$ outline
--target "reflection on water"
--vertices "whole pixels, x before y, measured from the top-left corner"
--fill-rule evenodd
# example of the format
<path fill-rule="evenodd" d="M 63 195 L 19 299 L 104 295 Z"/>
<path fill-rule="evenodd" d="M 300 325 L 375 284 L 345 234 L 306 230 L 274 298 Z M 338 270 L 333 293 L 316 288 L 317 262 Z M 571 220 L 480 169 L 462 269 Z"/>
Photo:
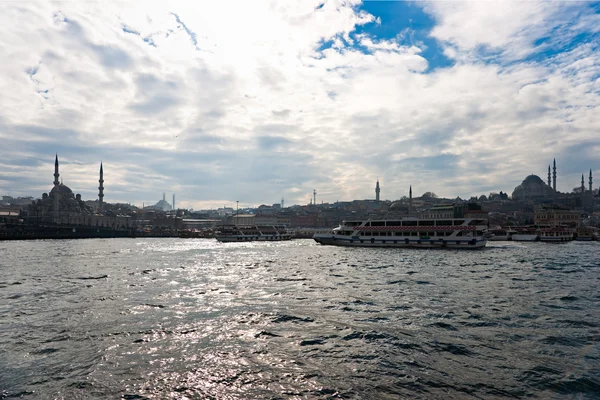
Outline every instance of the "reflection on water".
<path fill-rule="evenodd" d="M 0 387 L 3 397 L 86 399 L 91 398 L 213 398 L 217 399 L 318 398 L 384 399 L 389 398 L 597 398 L 600 391 L 600 352 L 597 340 L 600 332 L 600 263 L 597 257 L 600 243 L 493 243 L 483 251 L 339 248 L 319 246 L 309 240 L 273 243 L 221 243 L 206 239 L 116 239 L 60 241 L 0 242 Z"/>

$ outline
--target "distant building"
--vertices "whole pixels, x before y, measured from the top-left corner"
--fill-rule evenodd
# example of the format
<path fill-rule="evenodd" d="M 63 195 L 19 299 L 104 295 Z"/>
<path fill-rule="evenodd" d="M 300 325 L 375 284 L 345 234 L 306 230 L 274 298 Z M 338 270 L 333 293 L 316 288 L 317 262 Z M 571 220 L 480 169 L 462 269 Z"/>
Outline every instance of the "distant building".
<path fill-rule="evenodd" d="M 512 199 L 517 201 L 522 200 L 536 200 L 551 199 L 555 193 L 553 189 L 549 186 L 537 175 L 528 175 L 520 185 L 515 188 L 512 194 Z"/>
<path fill-rule="evenodd" d="M 103 181 L 104 183 L 102 164 L 100 168 L 98 210 L 94 210 L 87 202 L 83 201 L 80 194 L 74 194 L 70 188 L 59 181 L 59 162 L 57 154 L 55 158 L 54 186 L 50 192 L 42 194 L 42 198 L 31 202 L 25 214 L 28 219 L 33 219 L 40 223 L 47 223 L 118 228 L 131 228 L 134 224 L 133 219 L 129 216 L 104 211 L 102 207 L 107 205 L 103 203 Z"/>
<path fill-rule="evenodd" d="M 165 193 L 163 193 L 163 199 L 157 202 L 153 207 L 156 209 L 164 211 L 168 211 L 172 210 L 172 205 L 167 202 L 166 199 Z"/>
<path fill-rule="evenodd" d="M 441 205 L 435 206 L 423 212 L 420 216 L 421 218 L 430 219 L 453 218 L 461 217 L 462 213 L 456 207 L 453 203 L 449 205 Z"/>
<path fill-rule="evenodd" d="M 581 212 L 577 210 L 570 210 L 570 209 L 554 205 L 543 205 L 536 207 L 534 213 L 534 224 L 539 225 L 557 226 L 561 225 L 573 227 L 578 226 L 581 218 Z"/>
<path fill-rule="evenodd" d="M 261 214 L 256 214 L 254 218 L 254 223 L 257 225 L 274 225 L 278 224 L 278 216 L 273 214 L 265 214 L 259 213 Z"/>
<path fill-rule="evenodd" d="M 49 193 L 43 193 L 42 198 L 32 202 L 28 208 L 29 215 L 39 218 L 46 221 L 51 221 L 55 223 L 59 223 L 66 219 L 68 221 L 70 217 L 82 215 L 94 215 L 93 209 L 86 204 L 81 198 L 80 194 L 75 195 L 71 189 L 59 180 L 59 162 L 57 154 L 55 160 L 54 186 Z"/>
<path fill-rule="evenodd" d="M 253 214 L 236 214 L 238 215 L 233 215 L 231 218 L 233 224 L 235 225 L 246 226 L 250 226 L 255 225 L 255 215 Z"/>

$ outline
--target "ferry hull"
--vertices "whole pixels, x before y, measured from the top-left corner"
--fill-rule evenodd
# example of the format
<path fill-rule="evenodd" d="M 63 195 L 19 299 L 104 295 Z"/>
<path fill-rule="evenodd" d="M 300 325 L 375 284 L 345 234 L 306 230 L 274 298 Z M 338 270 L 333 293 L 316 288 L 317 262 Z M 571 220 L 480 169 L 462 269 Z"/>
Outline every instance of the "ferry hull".
<path fill-rule="evenodd" d="M 488 239 L 491 241 L 507 241 L 511 240 L 511 237 L 507 235 L 495 235 L 491 237 Z"/>
<path fill-rule="evenodd" d="M 437 248 L 460 249 L 473 249 L 482 248 L 486 246 L 487 239 L 480 237 L 473 238 L 466 240 L 451 240 L 403 238 L 393 239 L 382 239 L 368 238 L 364 239 L 343 237 L 327 234 L 316 234 L 312 237 L 315 241 L 323 245 L 328 245 L 352 247 L 375 247 L 398 248 Z"/>
<path fill-rule="evenodd" d="M 574 239 L 571 237 L 540 237 L 540 241 L 542 242 L 559 243 L 572 241 Z"/>
<path fill-rule="evenodd" d="M 539 240 L 539 236 L 536 234 L 513 234 L 512 239 L 514 241 L 535 241 Z"/>
<path fill-rule="evenodd" d="M 238 242 L 257 242 L 255 241 L 264 242 L 273 242 L 291 240 L 291 236 L 245 236 L 241 235 L 239 236 L 217 236 L 215 237 L 217 241 L 225 243 Z"/>

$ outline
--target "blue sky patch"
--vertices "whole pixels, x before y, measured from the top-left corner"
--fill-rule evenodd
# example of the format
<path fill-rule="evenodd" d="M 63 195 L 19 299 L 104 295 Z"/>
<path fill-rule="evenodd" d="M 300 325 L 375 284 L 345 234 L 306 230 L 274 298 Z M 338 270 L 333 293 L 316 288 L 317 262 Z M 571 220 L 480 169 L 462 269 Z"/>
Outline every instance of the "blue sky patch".
<path fill-rule="evenodd" d="M 427 72 L 431 72 L 439 68 L 454 66 L 454 61 L 446 57 L 438 41 L 428 36 L 435 23 L 434 19 L 429 15 L 415 2 L 393 1 L 366 1 L 359 8 L 380 19 L 380 23 L 371 23 L 356 27 L 356 34 L 367 34 L 375 40 L 386 40 L 397 39 L 401 45 L 409 46 L 414 45 L 422 50 L 421 54 L 428 62 L 429 66 Z"/>

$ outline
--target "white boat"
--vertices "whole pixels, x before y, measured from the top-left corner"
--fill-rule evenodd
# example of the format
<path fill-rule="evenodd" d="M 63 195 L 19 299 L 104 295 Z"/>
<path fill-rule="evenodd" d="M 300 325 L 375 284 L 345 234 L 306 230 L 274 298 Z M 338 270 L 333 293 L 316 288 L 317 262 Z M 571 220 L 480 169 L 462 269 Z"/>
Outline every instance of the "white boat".
<path fill-rule="evenodd" d="M 554 227 L 541 228 L 539 231 L 539 235 L 540 241 L 545 242 L 565 242 L 573 240 L 574 236 L 573 231 L 565 227 L 556 226 Z"/>
<path fill-rule="evenodd" d="M 491 235 L 489 239 L 491 241 L 508 241 L 512 240 L 512 235 L 516 232 L 509 229 L 500 228 L 496 228 L 489 231 Z"/>
<path fill-rule="evenodd" d="M 536 228 L 526 227 L 524 228 L 515 228 L 515 232 L 512 235 L 512 240 L 515 241 L 538 241 L 539 239 L 539 235 Z"/>
<path fill-rule="evenodd" d="M 319 243 L 325 245 L 364 247 L 458 248 L 472 249 L 485 247 L 487 242 L 486 232 L 487 228 L 487 221 L 482 219 L 463 218 L 459 219 L 420 219 L 412 217 L 389 220 L 373 220 L 343 221 L 340 226 L 327 233 L 315 234 L 312 238 Z"/>
<path fill-rule="evenodd" d="M 290 240 L 292 237 L 292 233 L 288 232 L 284 226 L 272 225 L 255 225 L 251 226 L 229 225 L 218 226 L 215 237 L 219 242 L 241 242 L 264 241 L 269 241 L 267 242 Z"/>

